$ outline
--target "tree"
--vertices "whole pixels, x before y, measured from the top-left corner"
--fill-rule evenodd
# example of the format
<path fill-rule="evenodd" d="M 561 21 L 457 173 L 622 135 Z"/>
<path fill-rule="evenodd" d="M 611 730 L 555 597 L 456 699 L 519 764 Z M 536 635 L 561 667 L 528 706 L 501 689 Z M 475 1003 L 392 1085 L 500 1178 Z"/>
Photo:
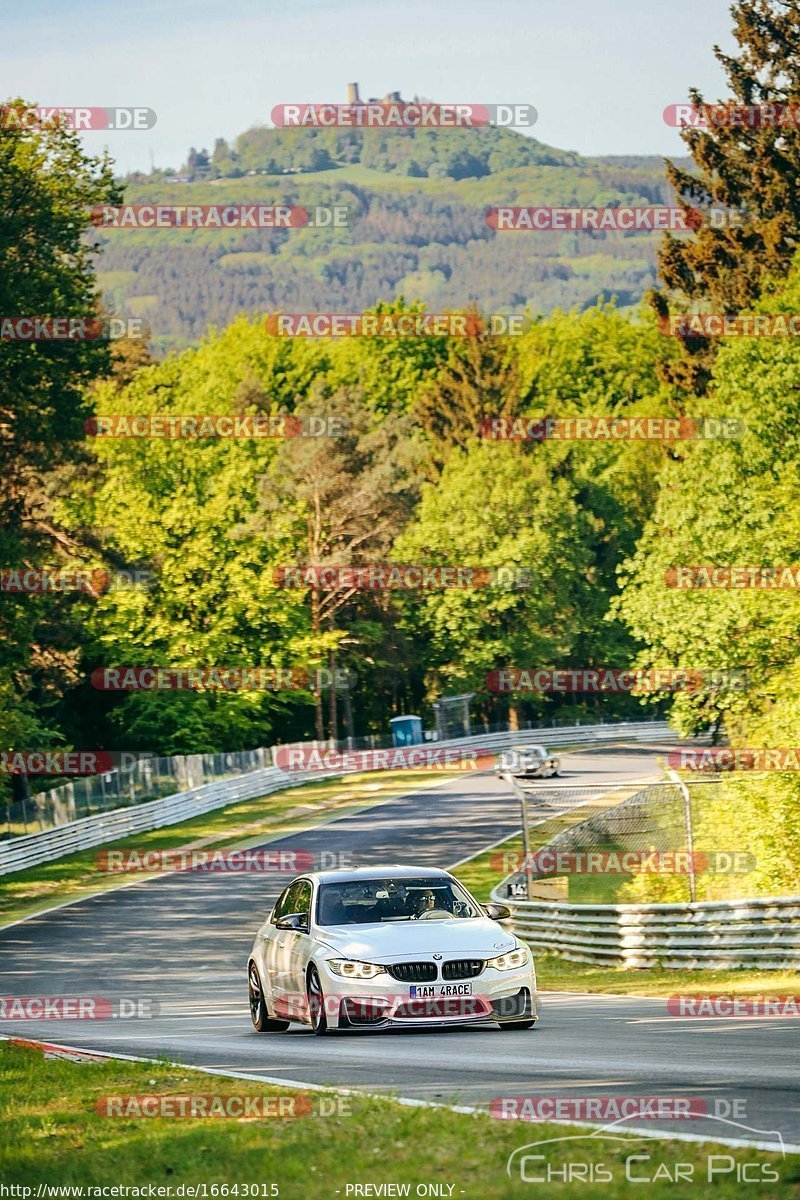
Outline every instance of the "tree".
<path fill-rule="evenodd" d="M 466 447 L 479 437 L 483 421 L 501 414 L 514 417 L 519 411 L 520 405 L 518 367 L 508 339 L 493 335 L 483 322 L 479 333 L 474 336 L 448 339 L 445 359 L 423 384 L 414 410 L 428 438 L 434 463 L 441 467 L 451 447 Z M 482 319 L 473 311 L 468 318 L 476 322 Z"/>
<path fill-rule="evenodd" d="M 344 428 L 342 436 L 292 439 L 282 443 L 259 491 L 260 513 L 252 524 L 285 547 L 291 563 L 314 566 L 368 565 L 386 560 L 394 538 L 409 517 L 417 492 L 417 450 L 412 419 L 407 415 L 389 414 L 378 420 L 371 414 L 360 389 L 343 389 L 325 400 L 314 398 L 298 406 L 294 414 L 301 419 L 333 413 Z M 337 648 L 346 636 L 337 627 L 345 610 L 358 608 L 362 599 L 356 586 L 325 589 L 312 584 L 307 590 L 313 643 L 318 654 L 326 654 L 331 670 L 337 666 Z M 337 737 L 336 688 L 330 686 L 330 737 Z M 324 737 L 322 699 L 318 689 L 316 695 L 316 726 L 318 739 Z M 350 642 L 362 640 L 351 630 Z M 362 608 L 369 612 L 369 599 Z"/>
<path fill-rule="evenodd" d="M 92 267 L 98 244 L 89 234 L 91 206 L 120 201 L 107 157 L 87 157 L 76 134 L 61 126 L 33 130 L 6 120 L 0 126 L 0 313 L 10 316 L 94 318 L 99 310 Z M 54 520 L 53 501 L 58 472 L 82 458 L 83 422 L 90 412 L 84 389 L 109 368 L 108 345 L 98 339 L 37 342 L 0 340 L 0 562 L 4 568 L 68 566 L 79 562 L 90 554 L 83 539 Z M 39 743 L 58 735 L 49 725 L 47 713 L 70 677 L 80 636 L 71 619 L 74 597 L 52 594 L 3 596 L 0 620 L 0 743 L 13 747 L 23 737 Z M 9 109 L 21 112 L 30 106 L 14 100 Z"/>
<path fill-rule="evenodd" d="M 207 150 L 205 149 L 199 151 L 195 148 L 191 147 L 188 153 L 187 160 L 187 171 L 193 176 L 204 173 L 208 168 L 210 164 L 210 158 Z"/>
<path fill-rule="evenodd" d="M 769 277 L 787 274 L 800 233 L 800 136 L 795 125 L 757 119 L 750 123 L 721 122 L 707 128 L 688 126 L 681 134 L 695 165 L 690 171 L 668 161 L 667 175 L 683 206 L 705 213 L 714 205 L 730 212 L 733 224 L 704 222 L 690 238 L 665 235 L 658 261 L 666 290 L 651 296 L 659 316 L 667 317 L 672 309 L 682 310 L 687 303 L 707 302 L 713 312 L 736 313 L 751 309 Z M 731 9 L 739 52 L 734 56 L 725 55 L 716 45 L 713 52 L 725 73 L 730 97 L 720 103 L 756 108 L 763 105 L 795 108 L 800 102 L 800 3 L 796 0 L 736 0 Z M 670 378 L 692 390 L 706 390 L 711 367 L 711 348 L 706 337 L 686 339 L 684 356 L 670 367 Z M 691 88 L 690 102 L 699 109 L 706 103 L 697 88 Z"/>
<path fill-rule="evenodd" d="M 504 667 L 548 667 L 565 662 L 576 643 L 590 587 L 591 557 L 588 548 L 590 523 L 580 509 L 569 480 L 550 476 L 544 457 L 524 454 L 516 444 L 476 442 L 467 450 L 453 449 L 436 483 L 425 483 L 414 520 L 394 545 L 393 558 L 406 563 L 528 570 L 531 581 L 511 579 L 486 586 L 433 590 L 407 595 L 404 619 L 423 642 L 429 690 L 469 687 L 487 697 L 487 672 Z"/>
<path fill-rule="evenodd" d="M 427 381 L 435 376 L 448 350 L 450 338 L 426 335 L 417 337 L 395 336 L 340 338 L 329 356 L 328 390 L 357 386 L 361 390 L 366 404 L 375 414 L 404 413 L 414 406 L 421 388 Z M 386 314 L 424 313 L 426 307 L 419 302 L 407 303 L 401 295 L 392 303 L 380 302 L 364 312 Z"/>
<path fill-rule="evenodd" d="M 231 157 L 231 150 L 226 140 L 222 136 L 215 139 L 213 152 L 211 158 L 212 163 L 215 167 L 219 166 L 220 162 L 227 160 Z"/>
<path fill-rule="evenodd" d="M 797 665 L 800 630 L 800 603 L 796 590 L 781 588 L 676 588 L 678 569 L 702 565 L 779 567 L 796 564 L 800 533 L 800 399 L 800 349 L 793 338 L 749 338 L 730 341 L 719 350 L 705 408 L 709 417 L 738 423 L 740 437 L 691 442 L 684 458 L 666 464 L 657 503 L 636 550 L 621 570 L 622 595 L 617 609 L 643 647 L 638 663 L 644 668 L 672 667 L 710 672 L 739 671 L 729 687 L 710 686 L 677 694 L 673 710 L 683 732 L 724 725 L 733 742 L 748 745 L 749 728 L 785 694 L 785 672 Z M 800 301 L 800 261 L 782 289 L 759 302 L 764 311 L 794 313 Z M 800 729 L 785 729 L 784 737 L 800 737 Z"/>
<path fill-rule="evenodd" d="M 80 673 L 85 681 L 96 667 L 149 664 L 167 667 L 300 667 L 309 656 L 307 620 L 300 599 L 281 590 L 272 579 L 278 551 L 270 542 L 247 531 L 260 481 L 276 451 L 276 439 L 251 437 L 191 438 L 95 438 L 92 445 L 100 476 L 75 481 L 70 496 L 62 501 L 63 522 L 101 534 L 105 560 L 134 563 L 150 572 L 142 585 L 109 590 L 94 606 Z M 267 336 L 259 325 L 240 320 L 197 350 L 138 371 L 125 387 L 110 377 L 92 393 L 97 414 L 250 415 L 289 412 L 318 372 L 321 354 L 313 344 L 289 344 Z M 305 692 L 155 693 L 100 696 L 86 683 L 72 695 L 84 709 L 102 715 L 102 729 L 126 736 L 125 747 L 164 752 L 251 748 L 294 729 L 309 732 L 303 718 L 311 697 Z"/>

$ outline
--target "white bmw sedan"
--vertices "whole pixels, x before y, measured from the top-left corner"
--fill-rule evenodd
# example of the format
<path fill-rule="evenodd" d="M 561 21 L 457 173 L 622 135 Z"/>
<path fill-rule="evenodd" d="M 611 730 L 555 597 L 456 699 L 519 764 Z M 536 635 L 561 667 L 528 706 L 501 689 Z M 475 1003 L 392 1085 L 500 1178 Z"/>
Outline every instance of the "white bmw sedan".
<path fill-rule="evenodd" d="M 285 889 L 257 935 L 248 962 L 249 1003 L 253 1024 L 259 1032 L 285 1030 L 292 1021 L 310 1025 L 318 1036 L 330 1031 L 495 1022 L 503 1029 L 531 1029 L 538 1017 L 535 970 L 530 949 L 497 923 L 511 915 L 505 905 L 480 905 L 453 876 L 442 870 L 407 866 L 386 866 L 310 873 L 297 878 Z"/>

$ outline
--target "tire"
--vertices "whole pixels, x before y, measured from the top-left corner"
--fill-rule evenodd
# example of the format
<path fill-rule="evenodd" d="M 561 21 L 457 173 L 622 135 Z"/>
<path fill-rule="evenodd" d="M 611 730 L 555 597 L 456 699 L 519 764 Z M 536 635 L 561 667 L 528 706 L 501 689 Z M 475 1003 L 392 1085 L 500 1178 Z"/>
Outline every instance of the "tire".
<path fill-rule="evenodd" d="M 325 1009 L 325 1001 L 319 974 L 313 963 L 308 969 L 307 980 L 307 1000 L 312 1029 L 316 1036 L 325 1036 L 328 1031 L 328 1024 Z"/>
<path fill-rule="evenodd" d="M 248 993 L 251 1018 L 254 1027 L 259 1033 L 284 1031 L 289 1028 L 290 1021 L 272 1019 L 269 1015 L 259 975 L 255 962 L 250 962 L 248 969 Z"/>
<path fill-rule="evenodd" d="M 526 992 L 526 997 L 523 1010 L 517 1019 L 498 1020 L 498 1024 L 501 1030 L 529 1030 L 535 1026 L 537 1022 L 537 1016 L 531 998 L 530 994 Z"/>

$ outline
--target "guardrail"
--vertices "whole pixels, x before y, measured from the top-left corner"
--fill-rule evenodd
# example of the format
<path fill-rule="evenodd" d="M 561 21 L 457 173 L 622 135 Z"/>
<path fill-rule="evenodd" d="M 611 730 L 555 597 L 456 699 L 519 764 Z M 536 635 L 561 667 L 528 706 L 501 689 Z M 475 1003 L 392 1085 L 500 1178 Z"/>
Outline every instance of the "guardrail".
<path fill-rule="evenodd" d="M 520 876 L 515 871 L 493 889 L 491 899 L 511 907 L 513 930 L 534 949 L 552 952 L 571 961 L 634 968 L 727 969 L 745 967 L 767 970 L 796 969 L 800 963 L 800 896 L 640 904 L 571 904 L 565 900 L 529 900 L 503 894 L 507 884 Z M 656 812 L 665 806 L 656 798 L 660 789 L 675 791 L 674 782 L 650 783 L 640 791 L 599 814 L 556 835 L 536 853 L 595 845 L 600 840 L 618 841 L 620 827 L 632 813 Z M 564 789 L 564 785 L 542 783 L 536 790 L 553 804 L 557 795 L 580 789 Z M 633 839 L 643 846 L 653 844 L 654 832 L 649 826 L 644 837 Z M 511 781 L 524 807 L 527 798 Z"/>
<path fill-rule="evenodd" d="M 116 756 L 117 766 L 99 773 L 75 777 L 59 785 L 7 803 L 0 812 L 0 839 L 13 838 L 56 828 L 86 817 L 107 813 L 235 777 L 274 765 L 268 749 L 261 749 L 212 754 L 179 755 L 164 757 L 122 752 Z"/>
<path fill-rule="evenodd" d="M 796 969 L 800 962 L 800 896 L 677 904 L 625 905 L 577 905 L 508 899 L 501 895 L 502 884 L 491 893 L 494 900 L 510 905 L 515 933 L 535 949 L 553 952 L 571 961 L 638 968 L 660 965 L 667 968 L 716 969 L 747 967 L 769 970 Z"/>
<path fill-rule="evenodd" d="M 555 748 L 587 742 L 659 740 L 677 736 L 666 720 L 656 721 L 622 722 L 613 724 L 581 725 L 570 727 L 552 727 L 514 731 L 506 731 L 483 735 L 477 734 L 469 738 L 429 743 L 424 743 L 427 748 L 450 748 L 504 750 L 517 745 L 540 744 Z"/>
<path fill-rule="evenodd" d="M 516 871 L 492 890 L 492 899 L 511 907 L 514 932 L 533 948 L 552 952 L 572 961 L 643 969 L 657 965 L 668 968 L 713 969 L 752 967 L 764 969 L 790 969 L 800 964 L 800 897 L 756 898 L 720 901 L 637 904 L 571 904 L 567 901 L 528 900 L 502 894 L 507 884 L 520 876 Z M 661 789 L 676 790 L 673 783 L 652 783 L 608 809 L 559 833 L 536 852 L 540 855 L 598 844 L 598 840 L 618 841 L 619 828 L 630 814 L 663 808 L 663 800 L 653 799 Z M 543 783 L 537 790 L 554 804 L 556 796 L 581 790 Z M 654 832 L 648 826 L 644 836 L 634 840 L 643 845 L 653 844 Z M 514 785 L 524 807 L 528 798 Z"/>
<path fill-rule="evenodd" d="M 313 778 L 330 777 L 363 770 L 363 766 L 356 765 L 326 772 L 312 771 L 287 772 L 275 767 L 260 769 L 234 778 L 207 784 L 152 801 L 83 818 L 44 832 L 16 837 L 0 843 L 0 875 L 8 874 L 131 835 L 171 825 L 212 810 L 304 783 Z M 665 720 L 543 730 L 509 731 L 461 739 L 423 744 L 422 749 L 461 749 L 465 754 L 482 749 L 501 750 L 516 745 L 541 742 L 545 733 L 553 732 L 552 745 L 572 745 L 578 742 L 633 740 L 645 741 L 674 736 Z"/>
<path fill-rule="evenodd" d="M 180 793 L 134 806 L 86 817 L 45 832 L 22 836 L 0 844 L 0 875 L 4 875 L 135 834 L 169 826 L 224 806 L 302 784 L 318 773 L 300 773 L 290 776 L 277 768 L 270 767 L 229 780 L 208 784 Z"/>

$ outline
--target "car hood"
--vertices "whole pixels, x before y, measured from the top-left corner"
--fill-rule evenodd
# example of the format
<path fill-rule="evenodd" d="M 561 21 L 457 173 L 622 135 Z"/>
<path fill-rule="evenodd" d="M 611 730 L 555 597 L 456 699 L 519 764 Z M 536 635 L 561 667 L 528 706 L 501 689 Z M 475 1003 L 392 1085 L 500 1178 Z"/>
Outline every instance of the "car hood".
<path fill-rule="evenodd" d="M 451 920 L 378 923 L 358 926 L 348 925 L 321 927 L 317 928 L 317 939 L 345 957 L 380 962 L 402 961 L 414 955 L 430 956 L 433 952 L 487 958 L 495 957 L 515 947 L 516 939 L 492 920 L 456 918 Z"/>

